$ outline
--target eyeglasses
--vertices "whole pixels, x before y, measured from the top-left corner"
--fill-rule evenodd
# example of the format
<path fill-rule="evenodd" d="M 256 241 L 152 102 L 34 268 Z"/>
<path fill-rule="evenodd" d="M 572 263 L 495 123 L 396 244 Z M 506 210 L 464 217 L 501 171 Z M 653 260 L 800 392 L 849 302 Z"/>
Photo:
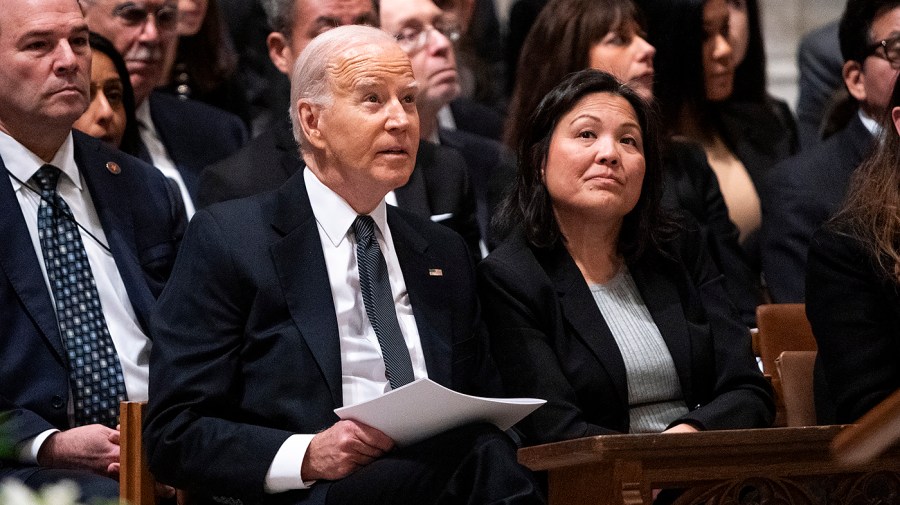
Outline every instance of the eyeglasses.
<path fill-rule="evenodd" d="M 897 35 L 890 38 L 882 40 L 871 45 L 867 49 L 867 55 L 874 55 L 888 61 L 893 68 L 900 68 L 900 35 Z M 883 48 L 882 52 L 877 51 L 881 48 Z"/>
<path fill-rule="evenodd" d="M 158 30 L 167 31 L 173 30 L 177 29 L 178 13 L 177 6 L 169 4 L 163 5 L 153 11 L 149 11 L 145 6 L 136 4 L 131 2 L 116 5 L 111 14 L 120 20 L 126 27 L 135 27 L 144 25 L 148 20 L 149 16 L 152 14 L 155 20 L 156 25 Z"/>
<path fill-rule="evenodd" d="M 436 31 L 446 37 L 450 42 L 455 44 L 460 40 L 462 33 L 460 25 L 456 22 L 452 20 L 440 20 L 431 25 L 427 25 L 420 27 L 407 27 L 402 29 L 399 33 L 395 35 L 398 44 L 406 53 L 411 54 L 420 50 L 426 46 L 432 31 Z"/>

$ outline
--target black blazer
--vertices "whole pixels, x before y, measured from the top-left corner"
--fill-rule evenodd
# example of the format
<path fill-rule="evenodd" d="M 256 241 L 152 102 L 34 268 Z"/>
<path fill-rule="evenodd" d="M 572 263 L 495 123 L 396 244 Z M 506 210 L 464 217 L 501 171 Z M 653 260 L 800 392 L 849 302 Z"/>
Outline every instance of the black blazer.
<path fill-rule="evenodd" d="M 770 98 L 765 103 L 728 101 L 719 105 L 718 109 L 723 139 L 747 170 L 761 201 L 770 189 L 766 183 L 766 177 L 778 163 L 797 152 L 798 146 L 796 124 L 786 103 Z M 761 271 L 761 253 L 760 232 L 758 231 L 745 238 L 742 246 L 751 267 L 757 274 Z"/>
<path fill-rule="evenodd" d="M 432 218 L 449 227 L 464 237 L 474 258 L 480 258 L 479 240 L 480 235 L 476 218 L 476 200 L 470 184 L 465 161 L 460 153 L 452 149 L 420 140 L 415 168 L 407 184 L 395 190 L 398 206 L 425 218 Z M 233 155 L 206 168 L 201 175 L 197 208 L 202 208 L 214 203 L 245 197 L 276 189 L 305 167 L 292 133 L 290 122 L 277 122 Z"/>
<path fill-rule="evenodd" d="M 680 141 L 668 141 L 663 152 L 664 183 L 663 205 L 669 209 L 685 211 L 699 223 L 706 237 L 712 259 L 725 278 L 725 284 L 729 295 L 738 310 L 741 320 L 749 327 L 755 327 L 755 308 L 763 300 L 758 271 L 752 270 L 744 251 L 739 244 L 739 231 L 730 219 L 715 173 L 709 165 L 703 148 L 696 144 Z"/>
<path fill-rule="evenodd" d="M 151 469 L 161 481 L 203 494 L 229 495 L 250 501 L 304 503 L 323 503 L 328 483 L 319 483 L 310 490 L 267 496 L 263 494 L 264 477 L 279 447 L 293 433 L 317 433 L 339 420 L 332 410 L 343 405 L 339 335 L 321 242 L 301 171 L 277 191 L 215 205 L 199 211 L 191 222 L 171 279 L 155 311 L 149 410 L 144 433 Z M 445 386 L 465 393 L 496 394 L 496 376 L 488 354 L 475 291 L 474 271 L 463 240 L 454 232 L 405 211 L 388 206 L 388 220 L 423 347 L 429 378 Z M 444 275 L 432 275 L 436 268 Z"/>
<path fill-rule="evenodd" d="M 837 211 L 844 198 L 852 174 L 870 150 L 874 138 L 855 114 L 848 126 L 818 145 L 782 162 L 769 174 L 765 183 L 769 191 L 761 195 L 763 207 L 762 248 L 762 268 L 772 300 L 778 303 L 802 302 L 804 298 L 804 279 L 809 241 L 814 232 Z"/>
<path fill-rule="evenodd" d="M 861 241 L 847 231 L 847 226 L 839 222 L 826 225 L 814 234 L 810 243 L 806 283 L 807 288 L 806 311 L 817 342 L 819 363 L 823 372 L 831 400 L 834 405 L 837 423 L 852 423 L 900 387 L 900 287 L 877 267 L 874 258 Z"/>
<path fill-rule="evenodd" d="M 234 153 L 246 143 L 248 135 L 245 125 L 240 118 L 230 113 L 196 100 L 184 100 L 166 93 L 157 91 L 151 94 L 149 98 L 150 114 L 157 132 L 169 155 L 179 172 L 193 200 L 198 196 L 198 179 L 203 168 Z M 149 153 L 142 142 L 138 149 L 138 156 L 148 163 L 152 163 Z"/>
<path fill-rule="evenodd" d="M 464 158 L 476 204 L 476 213 L 479 232 L 490 250 L 500 242 L 491 231 L 491 221 L 497 209 L 514 182 L 517 169 L 515 155 L 505 146 L 498 141 L 465 131 L 457 130 L 439 129 L 441 145 L 457 150 Z"/>
<path fill-rule="evenodd" d="M 562 245 L 547 251 L 530 246 L 520 231 L 509 238 L 478 266 L 479 290 L 494 356 L 508 395 L 544 398 L 549 402 L 519 424 L 528 445 L 629 430 L 626 370 L 619 349 L 576 264 Z M 706 254 L 704 244 L 695 232 L 683 236 L 664 250 L 673 260 L 655 254 L 628 266 L 638 288 L 671 353 L 690 413 L 671 424 L 687 422 L 703 429 L 754 428 L 768 426 L 772 422 L 774 409 L 769 386 L 753 358 L 748 330 L 738 320 L 724 290 L 723 281 Z"/>
<path fill-rule="evenodd" d="M 58 328 L 56 311 L 19 204 L 10 184 L 0 180 L 0 228 L 4 231 L 0 246 L 0 365 L 0 429 L 4 442 L 17 444 L 53 428 L 68 430 L 69 378 L 64 345 Z M 150 312 L 170 273 L 185 224 L 183 215 L 166 180 L 158 170 L 91 137 L 74 131 L 75 160 L 88 190 L 138 322 L 143 330 L 149 334 Z M 114 175 L 105 166 L 114 161 L 122 170 Z M 0 462 L 0 475 L 8 463 Z"/>

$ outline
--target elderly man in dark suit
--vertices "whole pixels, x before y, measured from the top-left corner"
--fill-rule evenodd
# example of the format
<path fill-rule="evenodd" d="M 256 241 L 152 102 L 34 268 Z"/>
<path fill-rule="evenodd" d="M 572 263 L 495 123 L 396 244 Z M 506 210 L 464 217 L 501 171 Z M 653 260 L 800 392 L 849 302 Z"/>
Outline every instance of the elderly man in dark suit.
<path fill-rule="evenodd" d="M 193 215 L 200 173 L 204 167 L 237 151 L 247 141 L 247 131 L 242 121 L 234 115 L 198 101 L 181 99 L 164 93 L 153 91 L 162 80 L 165 65 L 164 58 L 172 44 L 177 44 L 177 0 L 149 0 L 139 3 L 128 0 L 80 0 L 90 29 L 109 39 L 126 61 L 135 95 L 136 111 L 141 142 L 140 158 L 152 164 L 177 183 L 181 190 L 188 216 Z"/>
<path fill-rule="evenodd" d="M 388 202 L 424 217 L 440 222 L 461 234 L 466 240 L 474 258 L 480 257 L 479 242 L 480 237 L 475 218 L 476 203 L 467 174 L 466 163 L 459 152 L 426 142 L 421 142 L 414 172 L 407 184 L 389 193 Z M 296 142 L 292 137 L 286 113 L 284 118 L 279 117 L 259 136 L 235 154 L 208 167 L 201 175 L 198 205 L 204 207 L 212 203 L 243 197 L 278 188 L 292 175 L 304 168 L 303 160 L 298 156 Z M 271 60 L 282 73 L 289 74 L 298 56 L 310 41 L 324 30 L 336 26 L 353 24 L 378 25 L 378 17 L 372 0 L 268 0 L 263 3 L 272 29 L 267 40 Z"/>
<path fill-rule="evenodd" d="M 301 53 L 292 77 L 292 119 L 306 169 L 290 178 L 279 190 L 211 206 L 197 213 L 185 239 L 181 255 L 154 318 L 154 348 L 149 411 L 144 433 L 152 470 L 160 478 L 201 496 L 224 496 L 247 503 L 470 503 L 541 503 L 529 473 L 515 461 L 515 446 L 493 426 L 468 424 L 417 444 L 400 447 L 378 429 L 334 415 L 337 407 L 371 399 L 418 378 L 427 377 L 447 387 L 468 393 L 495 394 L 497 378 L 487 349 L 474 290 L 474 273 L 463 240 L 451 230 L 384 203 L 386 193 L 404 184 L 412 172 L 418 144 L 417 86 L 407 57 L 389 35 L 369 27 L 345 25 L 319 36 Z"/>
<path fill-rule="evenodd" d="M 841 20 L 839 34 L 842 54 L 844 58 L 843 79 L 849 93 L 859 105 L 858 112 L 845 127 L 822 143 L 782 162 L 772 169 L 764 181 L 765 191 L 761 192 L 763 215 L 761 246 L 763 273 L 773 300 L 780 303 L 801 302 L 804 298 L 805 272 L 808 245 L 813 232 L 839 209 L 853 172 L 869 151 L 874 139 L 882 129 L 881 125 L 900 66 L 900 56 L 896 48 L 900 31 L 900 0 L 849 0 Z"/>
<path fill-rule="evenodd" d="M 118 495 L 118 406 L 120 399 L 147 399 L 150 341 L 148 337 L 149 312 L 170 273 L 184 223 L 174 202 L 176 196 L 156 169 L 71 129 L 73 123 L 89 105 L 91 52 L 88 43 L 88 28 L 76 0 L 0 0 L 0 164 L 8 175 L 0 186 L 0 227 L 5 233 L 0 245 L 0 413 L 0 443 L 13 445 L 0 463 L 0 480 L 11 476 L 34 488 L 66 478 L 79 484 L 84 500 L 95 497 L 112 498 Z"/>

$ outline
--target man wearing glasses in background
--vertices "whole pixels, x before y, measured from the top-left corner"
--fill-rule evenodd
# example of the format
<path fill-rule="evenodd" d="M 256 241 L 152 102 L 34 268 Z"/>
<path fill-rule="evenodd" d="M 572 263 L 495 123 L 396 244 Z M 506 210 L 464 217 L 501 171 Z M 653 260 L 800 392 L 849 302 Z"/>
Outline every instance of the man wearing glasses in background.
<path fill-rule="evenodd" d="M 455 12 L 451 10 L 443 10 L 430 0 L 381 0 L 379 9 L 381 28 L 395 37 L 412 62 L 413 70 L 420 87 L 417 103 L 421 125 L 420 138 L 424 141 L 454 148 L 465 157 L 469 178 L 476 201 L 476 214 L 483 246 L 491 250 L 494 241 L 490 233 L 490 219 L 503 196 L 506 188 L 515 177 L 515 159 L 511 152 L 494 139 L 455 127 L 449 129 L 448 124 L 461 125 L 455 119 L 466 116 L 477 117 L 479 110 L 472 107 L 469 102 L 455 102 L 461 92 L 455 45 L 460 39 L 462 30 Z"/>
<path fill-rule="evenodd" d="M 900 65 L 900 0 L 848 0 L 839 28 L 840 47 L 844 61 L 842 75 L 846 87 L 859 106 L 858 113 L 844 129 L 834 134 L 821 144 L 782 162 L 771 171 L 765 182 L 765 191 L 760 191 L 763 207 L 762 240 L 762 267 L 772 300 L 779 303 L 800 302 L 804 301 L 806 259 L 809 242 L 814 231 L 840 208 L 853 172 L 869 151 L 873 142 L 881 133 L 883 120 Z M 821 417 L 826 412 L 820 412 L 819 424 L 828 420 Z"/>
<path fill-rule="evenodd" d="M 189 218 L 193 214 L 200 171 L 206 166 L 227 156 L 239 149 L 247 140 L 246 128 L 237 116 L 197 101 L 187 100 L 153 91 L 164 77 L 164 56 L 172 44 L 177 44 L 177 25 L 178 13 L 176 0 L 80 0 L 89 28 L 110 40 L 126 61 L 135 95 L 136 112 L 142 147 L 139 157 L 152 164 L 179 185 Z"/>

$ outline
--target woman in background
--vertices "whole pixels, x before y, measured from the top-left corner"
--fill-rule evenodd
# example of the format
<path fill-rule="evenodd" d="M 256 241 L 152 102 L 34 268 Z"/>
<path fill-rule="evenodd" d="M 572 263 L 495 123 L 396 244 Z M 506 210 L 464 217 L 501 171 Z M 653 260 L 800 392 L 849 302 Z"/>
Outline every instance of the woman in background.
<path fill-rule="evenodd" d="M 178 0 L 179 19 L 178 24 L 179 43 L 171 45 L 171 53 L 166 56 L 169 70 L 164 72 L 163 90 L 184 98 L 196 99 L 236 114 L 247 122 L 249 121 L 249 109 L 242 91 L 234 77 L 237 70 L 238 57 L 232 46 L 228 33 L 219 13 L 216 0 Z"/>
<path fill-rule="evenodd" d="M 626 82 L 645 100 L 653 100 L 654 67 L 653 60 L 656 50 L 647 40 L 640 14 L 631 0 L 551 0 L 535 22 L 524 45 L 519 62 L 522 79 L 518 82 L 511 102 L 505 135 L 507 144 L 514 148 L 528 117 L 537 107 L 542 98 L 568 74 L 589 67 L 609 72 L 621 81 Z M 731 221 L 715 175 L 707 163 L 704 151 L 698 145 L 664 138 L 662 150 L 666 191 L 662 199 L 666 207 L 684 210 L 697 220 L 706 232 L 710 251 L 716 264 L 725 275 L 728 291 L 746 325 L 755 327 L 755 307 L 761 301 L 758 277 L 751 269 L 738 242 L 738 230 Z"/>
<path fill-rule="evenodd" d="M 139 138 L 135 113 L 135 101 L 128 71 L 124 60 L 108 39 L 92 32 L 89 36 L 89 41 L 92 51 L 91 80 L 91 101 L 87 110 L 72 126 L 77 129 L 91 136 L 99 138 L 129 154 L 136 155 L 139 143 Z"/>
<path fill-rule="evenodd" d="M 818 346 L 818 363 L 827 384 L 827 395 L 834 406 L 837 424 L 852 423 L 900 387 L 900 254 L 900 87 L 895 84 L 888 110 L 883 137 L 876 150 L 854 173 L 847 198 L 841 211 L 813 235 L 809 249 L 806 286 L 806 309 Z M 821 412 L 824 406 L 817 405 L 817 410 Z"/>
<path fill-rule="evenodd" d="M 774 410 L 769 387 L 752 356 L 749 332 L 735 316 L 721 279 L 696 228 L 674 222 L 661 211 L 662 177 L 656 124 L 644 99 L 607 73 L 586 69 L 568 77 L 546 95 L 522 130 L 516 186 L 500 216 L 511 233 L 505 241 L 478 266 L 479 292 L 491 340 L 491 348 L 509 395 L 545 398 L 547 403 L 519 424 L 528 445 L 609 433 L 676 432 L 769 426 Z"/>
<path fill-rule="evenodd" d="M 726 0 L 638 0 L 647 15 L 650 40 L 658 48 L 654 61 L 656 72 L 655 94 L 660 106 L 666 132 L 700 143 L 716 175 L 731 219 L 740 231 L 740 241 L 757 273 L 759 262 L 758 232 L 761 222 L 760 193 L 764 191 L 762 183 L 765 173 L 779 161 L 793 154 L 797 147 L 795 124 L 786 107 L 770 99 L 765 91 L 765 64 L 756 3 L 751 0 L 745 2 L 747 27 L 734 33 L 747 33 L 745 44 L 740 36 L 734 39 L 740 49 L 746 44 L 745 55 L 739 66 L 736 60 L 729 27 L 729 8 Z M 740 72 L 740 80 L 736 85 L 735 72 Z M 734 16 L 735 22 L 739 25 L 739 16 Z"/>

